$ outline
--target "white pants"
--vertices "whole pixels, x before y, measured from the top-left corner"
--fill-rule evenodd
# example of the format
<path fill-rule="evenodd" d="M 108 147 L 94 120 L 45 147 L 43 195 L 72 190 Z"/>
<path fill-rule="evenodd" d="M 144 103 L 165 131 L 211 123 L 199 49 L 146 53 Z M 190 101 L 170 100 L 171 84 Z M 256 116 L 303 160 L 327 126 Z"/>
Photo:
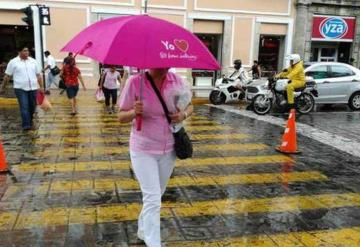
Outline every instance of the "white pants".
<path fill-rule="evenodd" d="M 166 189 L 167 184 L 175 165 L 175 161 L 176 157 L 174 152 L 162 155 L 155 155 L 130 151 L 132 166 L 137 179 L 138 179 L 142 193 L 143 199 L 143 207 L 139 216 L 138 223 L 138 235 L 145 237 L 143 239 L 148 247 L 161 247 L 160 220 L 161 198 Z"/>
<path fill-rule="evenodd" d="M 48 90 L 50 89 L 52 84 L 55 84 L 58 88 L 57 81 L 57 76 L 55 76 L 49 71 L 46 76 L 46 89 Z"/>

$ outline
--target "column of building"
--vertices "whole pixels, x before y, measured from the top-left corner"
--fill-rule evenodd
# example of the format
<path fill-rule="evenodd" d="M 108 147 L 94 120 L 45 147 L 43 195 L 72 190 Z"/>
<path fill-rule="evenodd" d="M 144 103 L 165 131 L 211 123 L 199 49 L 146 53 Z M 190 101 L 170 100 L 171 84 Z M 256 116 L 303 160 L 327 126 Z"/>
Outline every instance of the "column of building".
<path fill-rule="evenodd" d="M 306 45 L 307 29 L 308 19 L 308 15 L 309 7 L 311 3 L 311 0 L 297 0 L 296 7 L 297 12 L 296 21 L 294 26 L 295 30 L 294 41 L 294 53 L 296 53 L 300 54 L 300 56 L 306 60 L 309 58 L 305 57 Z"/>

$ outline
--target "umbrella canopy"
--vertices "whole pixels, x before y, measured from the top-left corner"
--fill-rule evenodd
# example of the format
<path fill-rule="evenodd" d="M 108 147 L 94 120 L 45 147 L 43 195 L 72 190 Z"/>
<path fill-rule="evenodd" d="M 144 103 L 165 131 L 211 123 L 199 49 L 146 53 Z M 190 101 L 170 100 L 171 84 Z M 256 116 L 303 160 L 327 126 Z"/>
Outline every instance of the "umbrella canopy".
<path fill-rule="evenodd" d="M 164 68 L 168 67 L 181 68 L 191 68 L 215 70 L 220 68 L 218 62 L 204 45 L 194 34 L 179 26 L 163 20 L 145 15 L 118 17 L 103 20 L 95 23 L 83 30 L 77 35 L 66 45 L 62 49 L 62 51 L 74 52 L 91 58 L 104 64 L 126 65 L 142 69 L 153 68 Z"/>

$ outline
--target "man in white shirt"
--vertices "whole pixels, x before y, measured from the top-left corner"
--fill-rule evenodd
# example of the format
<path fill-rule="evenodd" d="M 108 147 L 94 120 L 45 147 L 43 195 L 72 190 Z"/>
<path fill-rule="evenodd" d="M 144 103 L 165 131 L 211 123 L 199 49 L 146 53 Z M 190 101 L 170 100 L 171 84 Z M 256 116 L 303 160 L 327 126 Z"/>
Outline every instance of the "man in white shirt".
<path fill-rule="evenodd" d="M 33 115 L 35 111 L 36 107 L 36 100 L 37 90 L 43 88 L 43 83 L 41 74 L 41 70 L 35 59 L 29 57 L 29 49 L 26 47 L 21 47 L 19 50 L 19 56 L 13 58 L 8 64 L 5 73 L 3 86 L 0 91 L 4 90 L 11 77 L 13 78 L 14 84 L 14 88 L 16 96 L 18 100 L 21 115 L 22 119 L 22 126 L 23 130 L 32 130 L 32 125 Z"/>
<path fill-rule="evenodd" d="M 46 94 L 50 94 L 50 91 L 49 91 L 52 84 L 54 84 L 58 87 L 57 83 L 56 82 L 58 81 L 57 76 L 58 78 L 57 74 L 54 75 L 52 70 L 56 67 L 56 62 L 54 58 L 49 51 L 45 51 L 44 54 L 46 58 L 46 64 L 47 64 L 43 71 L 44 72 L 48 71 L 45 78 L 46 82 Z"/>

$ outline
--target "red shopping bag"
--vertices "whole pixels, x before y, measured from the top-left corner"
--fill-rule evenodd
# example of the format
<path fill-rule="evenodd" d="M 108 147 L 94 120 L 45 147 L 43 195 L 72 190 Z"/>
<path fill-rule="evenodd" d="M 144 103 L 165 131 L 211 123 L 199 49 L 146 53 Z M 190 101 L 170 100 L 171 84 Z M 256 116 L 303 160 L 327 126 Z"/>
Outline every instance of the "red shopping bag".
<path fill-rule="evenodd" d="M 36 99 L 37 103 L 37 105 L 41 105 L 42 104 L 45 97 L 45 94 L 43 92 L 39 91 L 37 91 Z"/>
<path fill-rule="evenodd" d="M 52 106 L 51 104 L 43 92 L 39 91 L 38 90 L 36 97 L 37 105 L 39 105 L 42 110 L 47 111 L 51 110 Z"/>

